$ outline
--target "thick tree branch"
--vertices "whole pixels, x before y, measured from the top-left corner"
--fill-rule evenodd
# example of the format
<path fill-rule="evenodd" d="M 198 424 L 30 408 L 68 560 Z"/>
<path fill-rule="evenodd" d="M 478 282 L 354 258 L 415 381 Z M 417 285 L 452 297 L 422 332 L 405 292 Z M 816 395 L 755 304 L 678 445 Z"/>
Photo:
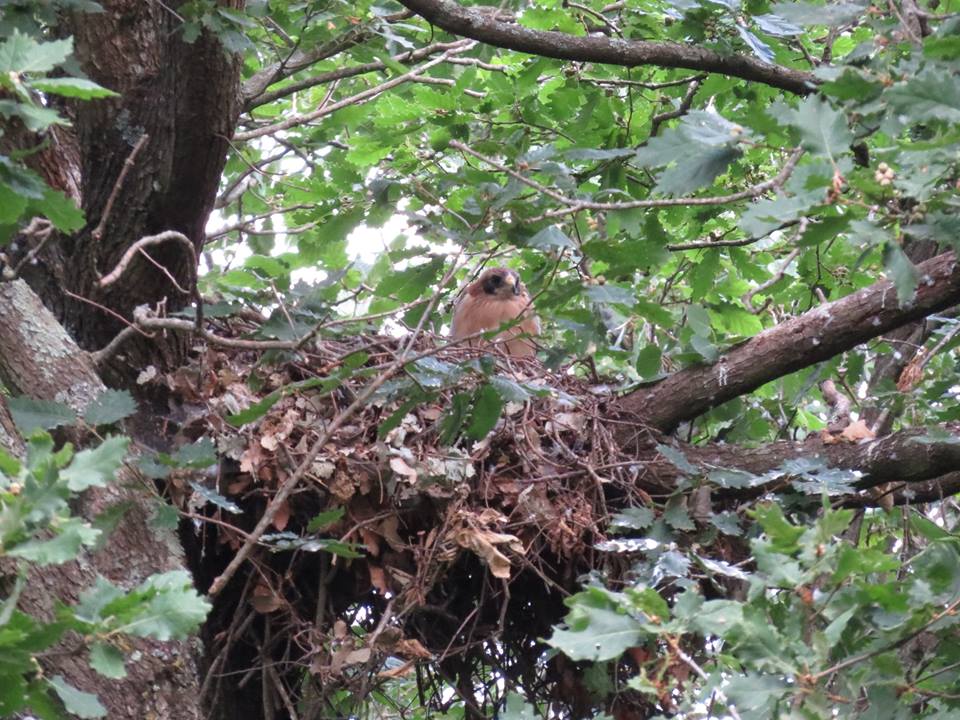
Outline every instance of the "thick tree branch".
<path fill-rule="evenodd" d="M 745 55 L 722 55 L 709 49 L 673 43 L 660 43 L 595 36 L 573 36 L 562 32 L 532 30 L 516 23 L 499 21 L 495 15 L 478 8 L 465 8 L 449 0 L 400 0 L 401 4 L 445 31 L 503 48 L 557 59 L 601 63 L 630 67 L 648 65 L 713 72 L 764 84 L 802 95 L 812 92 L 818 82 L 812 74 L 765 63 Z"/>
<path fill-rule="evenodd" d="M 683 452 L 688 461 L 706 471 L 718 468 L 736 469 L 760 476 L 775 470 L 787 461 L 802 457 L 821 457 L 827 467 L 858 471 L 864 475 L 855 485 L 862 490 L 892 482 L 901 483 L 921 483 L 955 471 L 960 465 L 960 438 L 956 435 L 957 427 L 945 428 L 953 434 L 953 441 L 930 441 L 925 430 L 904 431 L 861 443 L 838 442 L 831 444 L 824 443 L 820 436 L 812 436 L 803 442 L 780 441 L 753 448 L 737 445 L 715 444 L 700 446 L 684 446 Z M 758 496 L 770 490 L 778 481 L 773 481 L 770 485 L 742 488 L 718 489 L 715 494 L 749 497 Z"/>
<path fill-rule="evenodd" d="M 898 306 L 896 290 L 890 281 L 882 281 L 834 302 L 820 306 L 803 315 L 777 325 L 730 349 L 714 365 L 686 368 L 650 387 L 642 388 L 623 398 L 620 405 L 625 411 L 639 415 L 650 425 L 664 431 L 672 430 L 680 422 L 692 419 L 709 409 L 751 391 L 772 380 L 829 358 L 900 326 L 960 302 L 960 275 L 955 256 L 951 251 L 917 265 L 920 281 L 913 304 Z"/>

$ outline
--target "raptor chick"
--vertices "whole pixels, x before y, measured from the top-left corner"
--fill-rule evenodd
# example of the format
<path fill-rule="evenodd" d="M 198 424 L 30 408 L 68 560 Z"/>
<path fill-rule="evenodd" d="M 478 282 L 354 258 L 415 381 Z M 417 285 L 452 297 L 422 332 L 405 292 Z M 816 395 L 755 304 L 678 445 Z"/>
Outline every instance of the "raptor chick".
<path fill-rule="evenodd" d="M 498 347 L 504 348 L 509 355 L 516 357 L 529 357 L 535 355 L 536 347 L 530 337 L 540 334 L 540 324 L 530 307 L 530 299 L 516 272 L 508 268 L 499 267 L 485 270 L 476 281 L 468 285 L 462 293 L 454 309 L 451 333 L 453 339 L 458 340 L 482 331 L 494 330 L 521 317 L 521 321 L 497 335 Z M 470 344 L 479 344 L 480 339 L 473 339 Z"/>

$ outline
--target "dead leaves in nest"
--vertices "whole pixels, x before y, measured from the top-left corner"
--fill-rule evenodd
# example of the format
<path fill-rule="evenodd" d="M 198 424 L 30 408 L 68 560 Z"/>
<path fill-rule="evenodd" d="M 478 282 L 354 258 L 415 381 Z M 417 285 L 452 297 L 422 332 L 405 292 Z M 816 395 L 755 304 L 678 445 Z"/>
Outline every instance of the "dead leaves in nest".
<path fill-rule="evenodd" d="M 526 554 L 521 540 L 514 535 L 495 531 L 491 527 L 501 528 L 507 524 L 507 517 L 490 507 L 478 512 L 463 509 L 457 512 L 454 521 L 454 527 L 450 535 L 457 545 L 472 552 L 482 559 L 489 568 L 492 575 L 501 579 L 509 579 L 511 571 L 511 563 L 504 550 L 518 556 Z"/>
<path fill-rule="evenodd" d="M 382 679 L 401 677 L 411 670 L 418 660 L 433 660 L 433 655 L 416 639 L 406 638 L 398 627 L 387 626 L 365 637 L 354 636 L 344 621 L 338 620 L 334 623 L 329 652 L 321 652 L 316 655 L 310 665 L 311 674 L 325 678 L 344 676 L 353 667 L 375 663 L 388 666 L 378 672 L 377 676 Z"/>
<path fill-rule="evenodd" d="M 827 430 L 821 431 L 821 440 L 826 445 L 845 443 L 856 443 L 875 438 L 875 433 L 869 428 L 864 420 L 860 419 L 847 425 L 842 431 L 836 434 L 828 432 Z"/>

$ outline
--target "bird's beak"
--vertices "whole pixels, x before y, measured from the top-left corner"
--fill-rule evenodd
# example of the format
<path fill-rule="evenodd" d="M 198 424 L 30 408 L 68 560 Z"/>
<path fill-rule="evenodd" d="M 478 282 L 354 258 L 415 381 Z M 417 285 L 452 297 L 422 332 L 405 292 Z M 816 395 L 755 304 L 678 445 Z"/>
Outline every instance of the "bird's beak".
<path fill-rule="evenodd" d="M 513 294 L 516 296 L 520 294 L 520 286 L 516 279 L 513 275 L 508 275 L 505 277 L 505 281 L 512 289 Z"/>

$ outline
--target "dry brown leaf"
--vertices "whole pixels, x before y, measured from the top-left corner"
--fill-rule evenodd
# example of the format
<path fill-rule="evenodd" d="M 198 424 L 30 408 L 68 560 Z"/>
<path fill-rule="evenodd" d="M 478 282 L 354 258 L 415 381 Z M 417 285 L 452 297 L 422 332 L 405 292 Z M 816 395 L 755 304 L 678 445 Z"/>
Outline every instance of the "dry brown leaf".
<path fill-rule="evenodd" d="M 443 414 L 443 410 L 439 406 L 424 407 L 420 411 L 421 416 L 426 420 L 431 421 L 436 421 Z"/>
<path fill-rule="evenodd" d="M 256 470 L 263 464 L 265 455 L 261 446 L 258 442 L 251 442 L 241 456 L 240 463 L 240 472 L 249 473 L 256 476 Z"/>
<path fill-rule="evenodd" d="M 471 551 L 485 561 L 494 576 L 503 579 L 509 579 L 511 566 L 509 559 L 499 550 L 497 546 L 506 546 L 511 551 L 518 554 L 524 554 L 524 547 L 517 536 L 480 529 L 465 527 L 456 532 L 454 537 L 458 545 Z"/>
<path fill-rule="evenodd" d="M 925 352 L 921 350 L 913 358 L 903 369 L 897 381 L 897 389 L 902 393 L 907 393 L 919 384 L 923 378 L 923 367 L 925 356 Z"/>
<path fill-rule="evenodd" d="M 272 524 L 277 530 L 282 532 L 286 527 L 289 521 L 291 514 L 289 504 L 285 499 L 279 506 L 273 518 Z"/>
<path fill-rule="evenodd" d="M 344 503 L 355 495 L 355 487 L 351 477 L 346 472 L 338 472 L 333 477 L 332 482 L 328 482 L 327 486 L 332 495 Z"/>
<path fill-rule="evenodd" d="M 400 657 L 408 659 L 424 659 L 428 660 L 434 657 L 418 640 L 410 638 L 411 639 L 404 639 L 399 642 L 394 650 L 394 654 Z"/>
<path fill-rule="evenodd" d="M 367 526 L 359 528 L 362 540 L 368 552 L 374 557 L 379 557 L 381 548 L 380 547 L 380 536 Z"/>
<path fill-rule="evenodd" d="M 389 594 L 390 591 L 385 574 L 384 569 L 381 567 L 368 563 L 368 569 L 370 581 L 372 586 L 377 589 L 380 594 L 385 596 Z"/>
<path fill-rule="evenodd" d="M 849 425 L 842 431 L 841 436 L 846 442 L 854 443 L 863 440 L 876 438 L 875 433 L 868 427 L 865 421 L 861 419 L 854 422 Z"/>
<path fill-rule="evenodd" d="M 415 664 L 415 660 L 409 660 L 400 666 L 382 671 L 378 673 L 377 677 L 383 679 L 391 679 L 403 676 L 409 673 L 414 668 Z"/>
<path fill-rule="evenodd" d="M 396 473 L 404 477 L 408 483 L 415 484 L 417 480 L 418 474 L 416 470 L 408 465 L 402 458 L 395 456 L 390 459 L 389 464 L 391 469 Z"/>
<path fill-rule="evenodd" d="M 404 551 L 408 545 L 401 539 L 398 533 L 400 518 L 396 515 L 391 515 L 380 522 L 377 529 L 379 533 L 395 551 L 400 552 Z"/>
<path fill-rule="evenodd" d="M 856 443 L 876 437 L 875 433 L 867 426 L 865 421 L 861 419 L 850 424 L 846 427 L 838 434 L 832 434 L 826 430 L 822 430 L 820 434 L 821 440 L 825 445 L 829 445 L 843 443 Z"/>
<path fill-rule="evenodd" d="M 283 603 L 281 598 L 276 594 L 272 588 L 262 583 L 258 583 L 254 588 L 251 598 L 251 604 L 256 612 L 263 614 L 271 613 L 279 609 Z"/>

